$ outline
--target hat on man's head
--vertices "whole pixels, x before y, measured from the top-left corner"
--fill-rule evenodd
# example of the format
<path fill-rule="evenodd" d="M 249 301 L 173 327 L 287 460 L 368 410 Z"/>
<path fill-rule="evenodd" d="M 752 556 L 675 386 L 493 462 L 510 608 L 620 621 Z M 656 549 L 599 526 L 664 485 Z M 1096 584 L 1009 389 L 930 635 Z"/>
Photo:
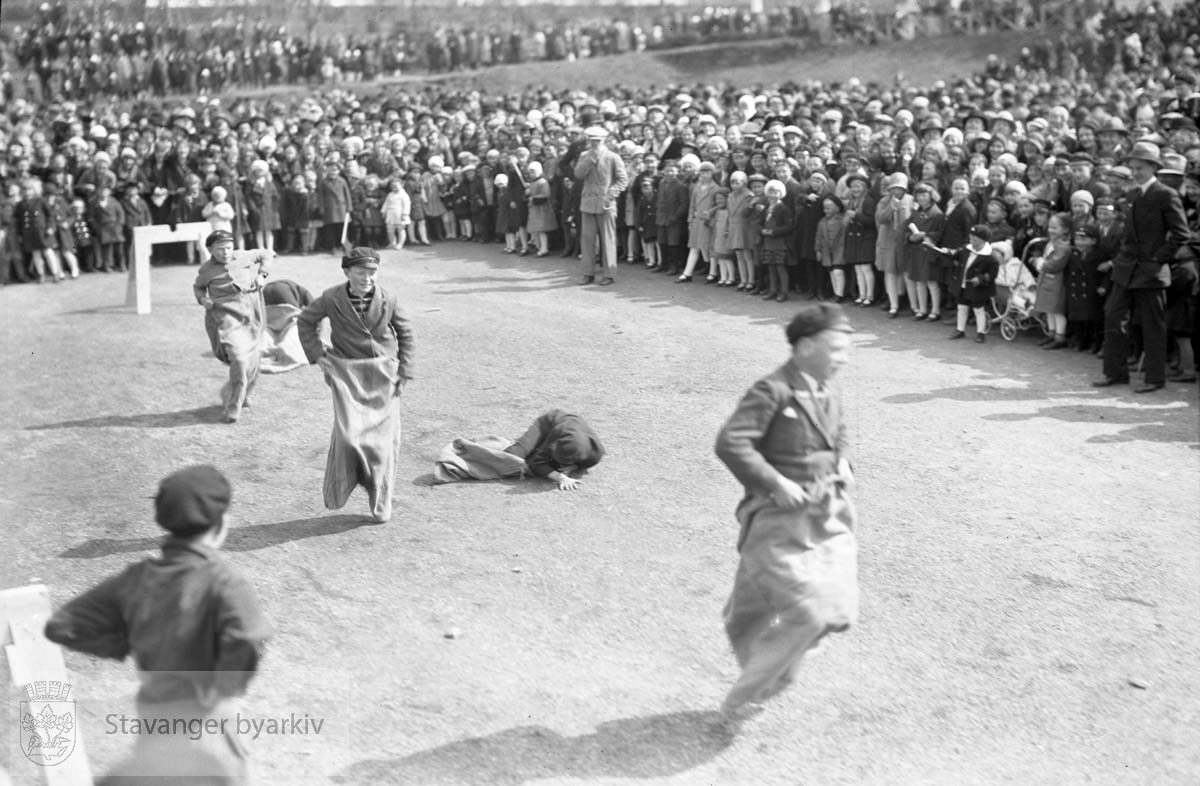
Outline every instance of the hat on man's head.
<path fill-rule="evenodd" d="M 216 244 L 222 242 L 234 243 L 234 237 L 231 232 L 224 230 L 216 230 L 208 235 L 205 241 L 205 247 L 210 249 Z"/>
<path fill-rule="evenodd" d="M 1161 156 L 1159 146 L 1150 142 L 1140 141 L 1135 144 L 1131 150 L 1124 158 L 1125 161 L 1136 160 L 1147 162 L 1157 168 L 1161 165 Z"/>
<path fill-rule="evenodd" d="M 368 247 L 354 247 L 347 254 L 342 257 L 341 265 L 343 269 L 349 269 L 358 266 L 368 267 L 374 269 L 378 269 L 380 262 L 380 254 L 375 250 Z"/>
<path fill-rule="evenodd" d="M 1078 152 L 1070 154 L 1069 163 L 1072 164 L 1083 163 L 1091 165 L 1094 165 L 1095 161 L 1092 155 L 1086 152 Z"/>
<path fill-rule="evenodd" d="M 853 331 L 853 327 L 841 307 L 835 304 L 822 302 L 806 306 L 796 313 L 786 328 L 786 336 L 789 344 L 793 345 L 802 338 L 813 336 L 827 330 L 834 330 L 848 333 Z"/>
<path fill-rule="evenodd" d="M 203 533 L 218 525 L 231 500 L 231 488 L 229 482 L 221 472 L 211 465 L 197 465 L 177 471 L 161 481 L 155 500 L 155 519 L 158 524 L 174 535 L 182 537 L 192 537 Z"/>
<path fill-rule="evenodd" d="M 1156 174 L 1175 175 L 1183 176 L 1186 172 L 1187 160 L 1184 156 L 1173 152 L 1162 154 L 1162 165 Z"/>
<path fill-rule="evenodd" d="M 608 135 L 608 131 L 603 126 L 593 125 L 585 129 L 585 137 L 589 140 L 604 140 Z"/>

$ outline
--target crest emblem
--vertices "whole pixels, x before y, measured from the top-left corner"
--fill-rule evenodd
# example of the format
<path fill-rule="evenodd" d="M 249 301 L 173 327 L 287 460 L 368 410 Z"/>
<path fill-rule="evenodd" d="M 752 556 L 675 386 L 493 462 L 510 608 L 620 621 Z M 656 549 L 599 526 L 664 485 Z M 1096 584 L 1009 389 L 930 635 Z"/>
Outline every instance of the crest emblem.
<path fill-rule="evenodd" d="M 75 708 L 75 702 L 66 700 L 73 686 L 62 681 L 35 681 L 24 686 L 28 699 L 20 703 L 20 747 L 25 756 L 36 764 L 43 766 L 53 766 L 65 760 L 74 749 L 77 735 Z"/>

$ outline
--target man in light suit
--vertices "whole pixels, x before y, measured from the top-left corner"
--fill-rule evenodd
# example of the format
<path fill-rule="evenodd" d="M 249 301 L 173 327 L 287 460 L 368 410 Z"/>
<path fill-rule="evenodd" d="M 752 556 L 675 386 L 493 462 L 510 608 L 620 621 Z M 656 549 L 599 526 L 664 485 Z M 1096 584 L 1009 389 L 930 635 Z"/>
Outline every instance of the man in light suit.
<path fill-rule="evenodd" d="M 1127 320 L 1141 327 L 1144 350 L 1144 383 L 1134 393 L 1150 393 L 1165 387 L 1167 338 L 1166 329 L 1166 292 L 1171 282 L 1170 264 L 1180 246 L 1188 242 L 1189 230 L 1179 194 L 1156 179 L 1155 174 L 1161 164 L 1159 148 L 1151 142 L 1136 143 L 1126 160 L 1135 184 L 1130 190 L 1131 202 L 1120 249 L 1113 261 L 1112 288 L 1105 304 L 1104 335 L 1104 379 L 1092 384 L 1098 388 L 1128 383 L 1128 340 L 1120 325 Z"/>
<path fill-rule="evenodd" d="M 787 363 L 751 386 L 716 440 L 716 453 L 746 489 L 738 509 L 740 559 L 732 593 L 723 611 L 726 631 L 743 674 L 723 701 L 722 712 L 732 721 L 743 704 L 763 702 L 792 684 L 803 657 L 829 633 L 843 631 L 858 620 L 858 594 L 856 571 L 855 511 L 846 489 L 853 482 L 839 388 L 832 385 L 835 374 L 846 361 L 853 327 L 837 305 L 822 303 L 807 306 L 795 316 L 785 331 L 792 351 Z"/>
<path fill-rule="evenodd" d="M 592 283 L 600 276 L 599 285 L 613 285 L 617 262 L 616 235 L 616 210 L 617 198 L 625 189 L 628 181 L 624 164 L 619 156 L 603 145 L 608 132 L 601 126 L 594 125 L 585 130 L 588 148 L 580 156 L 574 167 L 575 179 L 582 183 L 580 210 L 581 214 L 580 240 L 582 255 L 583 286 Z M 597 257 L 597 240 L 600 247 Z"/>

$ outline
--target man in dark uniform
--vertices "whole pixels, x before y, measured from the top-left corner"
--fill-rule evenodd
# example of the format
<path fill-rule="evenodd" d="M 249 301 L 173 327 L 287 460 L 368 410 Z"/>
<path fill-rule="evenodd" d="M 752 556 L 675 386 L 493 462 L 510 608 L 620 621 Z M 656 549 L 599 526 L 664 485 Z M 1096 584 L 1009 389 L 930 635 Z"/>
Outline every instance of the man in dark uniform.
<path fill-rule="evenodd" d="M 231 499 L 231 487 L 221 472 L 210 466 L 190 466 L 162 480 L 155 501 L 156 522 L 168 532 L 161 555 L 138 562 L 67 603 L 48 620 L 44 634 L 51 641 L 80 652 L 121 661 L 132 653 L 142 680 L 137 696 L 137 719 L 153 723 L 157 733 L 128 732 L 137 736 L 137 745 L 132 759 L 119 766 L 107 783 L 161 783 L 171 776 L 204 776 L 203 783 L 234 783 L 246 778 L 245 751 L 235 729 L 240 699 L 254 675 L 271 629 L 263 617 L 252 585 L 220 557 L 219 550 L 230 530 L 225 514 Z M 174 733 L 162 734 L 160 723 L 151 719 L 165 719 Z"/>
<path fill-rule="evenodd" d="M 747 491 L 737 510 L 740 558 L 733 591 L 724 610 L 725 629 L 743 673 L 726 698 L 721 711 L 731 718 L 742 705 L 765 701 L 790 685 L 805 653 L 817 645 L 827 633 L 844 631 L 857 620 L 858 598 L 854 509 L 846 490 L 853 481 L 839 389 L 832 380 L 846 362 L 852 328 L 840 307 L 822 302 L 799 311 L 785 330 L 792 353 L 785 364 L 753 385 L 719 433 L 716 453 Z"/>

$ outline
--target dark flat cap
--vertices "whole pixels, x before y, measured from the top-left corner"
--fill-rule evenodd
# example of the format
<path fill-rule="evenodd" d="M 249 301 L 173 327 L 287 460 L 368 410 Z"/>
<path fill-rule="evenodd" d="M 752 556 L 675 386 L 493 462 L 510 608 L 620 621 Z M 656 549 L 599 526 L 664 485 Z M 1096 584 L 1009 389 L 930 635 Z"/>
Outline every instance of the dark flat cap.
<path fill-rule="evenodd" d="M 843 309 L 836 304 L 826 303 L 817 303 L 804 307 L 796 313 L 786 328 L 786 336 L 789 344 L 794 345 L 799 339 L 816 335 L 826 330 L 834 330 L 844 332 L 854 332 L 851 324 Z"/>
<path fill-rule="evenodd" d="M 161 482 L 155 500 L 156 522 L 172 534 L 182 537 L 191 537 L 204 533 L 219 523 L 231 500 L 231 488 L 229 482 L 221 472 L 211 465 L 197 465 L 180 470 L 170 475 Z"/>
<path fill-rule="evenodd" d="M 354 247 L 347 254 L 342 257 L 342 269 L 348 269 L 357 266 L 364 266 L 378 268 L 380 263 L 380 254 L 375 250 L 368 247 Z"/>
<path fill-rule="evenodd" d="M 214 244 L 225 241 L 234 242 L 234 237 L 229 231 L 223 230 L 216 230 L 208 235 L 205 241 L 206 248 L 211 248 Z"/>

